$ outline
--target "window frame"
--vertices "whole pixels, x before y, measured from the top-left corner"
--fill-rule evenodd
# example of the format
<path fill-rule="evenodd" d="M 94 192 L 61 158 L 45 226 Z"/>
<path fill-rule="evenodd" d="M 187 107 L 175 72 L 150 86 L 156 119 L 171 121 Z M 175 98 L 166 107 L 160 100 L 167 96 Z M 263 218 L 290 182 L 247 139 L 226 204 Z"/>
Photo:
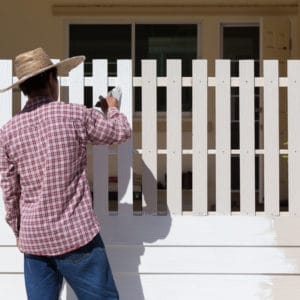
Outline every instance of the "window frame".
<path fill-rule="evenodd" d="M 151 19 L 144 21 L 138 19 L 136 20 L 130 20 L 130 19 L 122 21 L 112 18 L 109 20 L 105 20 L 101 21 L 97 20 L 96 21 L 90 20 L 69 20 L 65 21 L 65 37 L 66 43 L 65 52 L 65 56 L 68 57 L 70 52 L 70 26 L 73 25 L 131 25 L 131 48 L 132 70 L 135 77 L 135 56 L 136 58 L 135 49 L 135 33 L 137 25 L 197 25 L 197 33 L 196 37 L 197 39 L 197 43 L 196 58 L 201 59 L 202 55 L 201 42 L 202 38 L 201 29 L 202 23 L 197 19 L 186 20 L 174 19 L 169 20 Z M 183 111 L 182 114 L 183 119 L 191 119 L 192 115 L 192 111 Z M 137 111 L 133 110 L 133 119 L 141 119 L 141 111 Z M 158 119 L 166 119 L 166 112 L 158 111 L 157 116 Z M 135 103 L 134 94 L 133 92 L 133 103 Z"/>

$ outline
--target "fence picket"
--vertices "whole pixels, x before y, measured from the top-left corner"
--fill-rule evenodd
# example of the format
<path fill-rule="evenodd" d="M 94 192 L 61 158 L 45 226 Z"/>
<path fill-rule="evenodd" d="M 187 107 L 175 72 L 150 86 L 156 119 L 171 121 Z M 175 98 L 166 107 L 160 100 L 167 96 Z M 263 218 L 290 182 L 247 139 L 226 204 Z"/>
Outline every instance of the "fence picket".
<path fill-rule="evenodd" d="M 85 65 L 81 64 L 74 69 L 70 71 L 69 76 L 69 101 L 73 103 L 84 104 L 84 66 Z"/>
<path fill-rule="evenodd" d="M 230 92 L 230 60 L 217 60 L 216 63 L 216 210 L 218 214 L 231 214 L 231 156 L 230 152 L 231 148 L 231 109 L 230 102 L 231 104 Z"/>
<path fill-rule="evenodd" d="M 167 203 L 172 214 L 182 215 L 182 153 L 193 154 L 193 215 L 204 215 L 208 213 L 207 202 L 207 180 L 208 154 L 216 154 L 216 210 L 218 214 L 231 214 L 231 154 L 240 155 L 240 189 L 242 214 L 255 214 L 255 153 L 264 154 L 264 188 L 265 212 L 269 215 L 279 215 L 280 206 L 279 191 L 279 86 L 288 86 L 289 168 L 289 208 L 292 215 L 300 215 L 300 206 L 297 200 L 300 195 L 300 189 L 297 183 L 300 165 L 300 140 L 297 133 L 300 110 L 297 100 L 300 88 L 298 81 L 300 61 L 289 61 L 289 78 L 278 78 L 278 61 L 264 61 L 264 77 L 254 79 L 254 67 L 252 61 L 240 61 L 240 78 L 230 78 L 230 60 L 216 60 L 216 77 L 207 77 L 207 60 L 197 60 L 193 61 L 193 77 L 181 77 L 181 60 L 167 60 L 167 77 L 156 77 L 156 61 L 143 61 L 143 73 L 141 78 L 132 77 L 132 62 L 128 60 L 118 60 L 118 77 L 108 77 L 106 60 L 93 60 L 93 76 L 85 78 L 83 63 L 71 71 L 69 76 L 61 78 L 62 86 L 69 86 L 69 99 L 74 103 L 84 104 L 84 86 L 93 86 L 94 104 L 99 94 L 106 94 L 108 85 L 121 85 L 123 92 L 121 111 L 125 113 L 132 126 L 132 85 L 142 86 L 142 158 L 143 162 L 142 174 L 143 197 L 146 214 L 157 214 L 157 147 L 156 92 L 157 86 L 165 86 L 167 90 L 167 149 L 159 152 L 167 154 Z M 133 182 L 132 159 L 133 151 L 132 139 L 118 147 L 119 215 L 131 215 L 133 207 Z M 93 148 L 93 167 L 95 206 L 98 215 L 108 214 L 108 163 L 109 151 L 107 146 L 98 146 Z M 182 149 L 182 86 L 193 86 L 193 118 L 192 122 L 193 140 L 192 150 Z M 264 149 L 255 152 L 254 85 L 264 87 Z M 231 151 L 231 107 L 230 90 L 231 84 L 240 87 L 240 150 Z M 208 130 L 207 125 L 207 86 L 214 86 L 216 93 L 216 149 L 207 149 Z M 12 100 L 13 94 L 11 90 L 0 95 L 1 125 L 12 117 Z M 0 81 L 0 87 L 10 84 L 17 79 L 12 75 L 12 60 L 0 60 L 0 67 L 2 74 Z M 1 238 L 11 242 L 11 236 L 3 234 Z M 21 107 L 25 104 L 27 97 L 21 95 Z M 4 214 L 2 201 L 0 211 Z"/>
<path fill-rule="evenodd" d="M 0 226 L 1 230 L 0 241 L 0 245 L 10 245 L 15 244 L 15 239 L 10 228 L 5 220 L 5 211 L 2 190 L 0 190 Z M 12 115 L 12 90 L 9 90 L 4 93 L 0 93 L 0 110 L 1 114 L 0 123 L 0 128 L 11 119 Z M 12 70 L 12 60 L 0 60 L 0 68 L 1 72 L 0 81 L 0 87 L 3 88 L 8 86 L 13 83 Z"/>
<path fill-rule="evenodd" d="M 240 114 L 239 120 L 240 126 L 240 208 L 241 214 L 255 214 L 255 114 L 254 109 L 255 105 L 254 84 L 254 61 L 240 61 L 240 96 L 239 100 Z"/>
<path fill-rule="evenodd" d="M 207 108 L 208 110 L 207 100 L 207 60 L 193 60 L 193 117 L 192 121 L 193 141 L 193 159 L 192 161 L 193 165 L 192 170 L 193 177 L 192 206 L 194 215 L 206 215 L 208 208 L 207 198 L 208 188 L 207 186 L 208 182 L 207 175 L 208 177 L 207 169 L 208 165 L 207 158 L 208 158 L 207 153 Z"/>
<path fill-rule="evenodd" d="M 127 142 L 118 146 L 118 185 L 119 215 L 133 215 L 133 183 L 132 160 L 132 154 L 133 150 L 132 139 L 131 137 Z M 118 85 L 120 85 L 122 89 L 122 98 L 120 110 L 126 115 L 132 128 L 132 64 L 131 60 L 117 60 L 117 75 L 118 73 L 117 81 Z"/>
<path fill-rule="evenodd" d="M 100 218 L 104 215 L 108 215 L 108 173 L 109 167 L 108 163 L 109 161 L 108 157 L 109 149 L 107 145 L 100 145 L 98 146 L 93 146 L 93 184 L 94 206 L 96 213 Z M 92 79 L 93 93 L 93 105 L 95 105 L 98 100 L 99 95 L 107 96 L 108 86 L 108 61 L 95 59 L 93 62 L 93 75 Z"/>
<path fill-rule="evenodd" d="M 0 127 L 1 127 L 12 118 L 12 90 L 10 89 L 4 93 L 0 93 L 0 110 L 1 114 L 0 123 Z M 12 84 L 13 83 L 12 70 L 12 61 L 10 60 L 0 60 L 0 68 L 1 72 L 0 81 L 0 88 L 4 88 Z"/>
<path fill-rule="evenodd" d="M 157 74 L 156 67 L 156 60 L 144 60 L 142 63 L 142 119 L 141 118 L 142 126 L 142 184 L 143 200 L 146 214 L 157 214 L 157 139 L 157 89 L 156 78 Z"/>
<path fill-rule="evenodd" d="M 279 91 L 278 68 L 278 61 L 272 60 L 264 61 L 264 76 L 265 80 L 264 85 L 264 147 L 265 151 L 264 158 L 264 188 L 265 210 L 266 214 L 271 215 L 279 215 Z"/>
<path fill-rule="evenodd" d="M 167 203 L 170 213 L 179 215 L 182 214 L 182 142 L 182 110 L 181 97 L 182 93 L 181 76 L 181 60 L 167 60 Z"/>
<path fill-rule="evenodd" d="M 299 118 L 300 114 L 300 105 L 299 101 L 300 95 L 300 60 L 293 60 L 288 62 L 288 129 L 288 168 L 289 188 L 288 192 L 289 196 L 289 211 L 291 215 L 300 215 L 300 206 L 299 202 L 300 196 L 300 187 L 299 183 L 300 173 L 300 134 L 299 136 L 300 120 Z"/>

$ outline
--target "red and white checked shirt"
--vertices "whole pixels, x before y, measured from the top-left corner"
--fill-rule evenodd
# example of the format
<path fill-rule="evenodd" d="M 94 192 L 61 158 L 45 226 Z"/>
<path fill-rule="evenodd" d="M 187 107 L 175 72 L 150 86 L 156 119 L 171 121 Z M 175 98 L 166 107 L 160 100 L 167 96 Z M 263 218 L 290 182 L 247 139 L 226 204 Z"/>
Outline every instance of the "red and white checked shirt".
<path fill-rule="evenodd" d="M 6 212 L 6 219 L 19 239 L 20 250 L 25 253 L 50 256 L 63 254 L 78 248 L 88 243 L 100 230 L 99 223 L 92 207 L 92 201 L 87 176 L 87 144 L 108 144 L 125 142 L 131 136 L 131 129 L 126 117 L 115 108 L 109 108 L 106 120 L 100 112 L 93 108 L 89 109 L 82 105 L 72 104 L 67 104 L 43 97 L 38 97 L 28 101 L 22 112 L 17 115 L 0 129 L 0 162 L 1 182 Z"/>

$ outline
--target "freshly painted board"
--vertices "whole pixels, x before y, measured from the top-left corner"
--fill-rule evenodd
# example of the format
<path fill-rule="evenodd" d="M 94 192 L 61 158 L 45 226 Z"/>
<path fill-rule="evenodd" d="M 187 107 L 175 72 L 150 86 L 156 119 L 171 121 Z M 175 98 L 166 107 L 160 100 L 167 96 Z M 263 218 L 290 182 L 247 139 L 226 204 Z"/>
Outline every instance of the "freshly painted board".
<path fill-rule="evenodd" d="M 216 164 L 216 210 L 219 215 L 229 215 L 231 212 L 231 156 L 230 152 L 231 146 L 231 120 L 230 87 L 230 60 L 216 60 L 216 76 L 215 101 L 216 111 L 215 115 L 216 121 Z"/>
<path fill-rule="evenodd" d="M 146 214 L 157 214 L 157 84 L 156 80 L 157 72 L 156 60 L 147 60 L 142 62 L 142 120 L 141 118 L 142 126 L 142 173 L 143 209 Z"/>
<path fill-rule="evenodd" d="M 122 300 L 179 300 L 183 299 L 196 300 L 200 299 L 211 300 L 227 299 L 238 300 L 242 299 L 249 300 L 287 300 L 298 300 L 300 297 L 300 276 L 266 275 L 209 275 L 187 274 L 154 274 L 143 274 L 139 276 L 135 274 L 115 274 L 115 280 Z M 1 299 L 14 300 L 27 300 L 26 295 L 23 274 L 0 274 L 0 283 Z M 60 300 L 77 300 L 72 290 L 65 284 L 61 294 Z"/>
<path fill-rule="evenodd" d="M 108 154 L 109 150 L 108 145 L 98 145 L 93 147 L 93 188 L 94 204 L 94 208 L 99 218 L 103 215 L 108 215 L 108 176 L 109 163 Z M 97 98 L 101 95 L 105 97 L 108 91 L 108 60 L 93 60 L 93 104 L 94 106 L 99 99 Z"/>
<path fill-rule="evenodd" d="M 239 110 L 240 138 L 240 198 L 241 213 L 245 215 L 255 215 L 255 119 L 255 114 L 254 110 L 255 106 L 254 83 L 254 61 L 240 61 L 240 93 L 239 104 L 240 112 Z"/>
<path fill-rule="evenodd" d="M 227 300 L 297 300 L 300 298 L 300 276 L 289 276 L 247 275 L 209 275 L 187 274 L 149 274 L 143 274 L 139 276 L 127 274 L 115 275 L 117 285 L 119 289 L 122 300 L 183 300 L 181 299 L 196 300 L 202 299 L 209 300 L 218 300 L 222 299 Z"/>
<path fill-rule="evenodd" d="M 182 178 L 181 180 L 182 172 L 182 121 L 181 96 L 182 92 L 181 67 L 181 60 L 167 60 L 167 113 L 166 111 L 167 123 L 167 203 L 170 213 L 178 215 L 182 214 Z"/>
<path fill-rule="evenodd" d="M 289 198 L 289 210 L 291 215 L 300 215 L 300 203 L 299 205 L 300 189 L 299 179 L 300 173 L 300 134 L 299 136 L 300 120 L 299 116 L 300 114 L 300 104 L 299 100 L 300 96 L 300 80 L 299 82 L 300 74 L 300 60 L 294 60 L 292 61 L 288 61 L 288 74 L 289 78 L 288 85 L 288 142 L 289 155 L 288 153 L 288 164 L 289 192 L 288 190 Z"/>
<path fill-rule="evenodd" d="M 0 273 L 0 298 L 4 300 L 25 300 L 27 299 L 24 281 L 24 277 L 23 274 L 4 274 Z"/>
<path fill-rule="evenodd" d="M 208 147 L 207 143 L 208 138 L 207 125 L 208 120 L 207 111 L 208 107 L 207 65 L 207 60 L 193 60 L 193 99 L 192 106 L 193 104 L 192 133 L 193 152 L 192 157 L 192 178 L 193 182 L 192 209 L 194 215 L 207 215 L 208 209 L 208 151 L 207 153 Z"/>
<path fill-rule="evenodd" d="M 0 244 L 10 244 L 15 243 L 15 238 L 10 228 L 7 224 L 5 220 L 5 212 L 3 199 L 2 190 L 0 190 L 0 233 L 1 231 L 0 238 Z M 12 91 L 11 89 L 3 93 L 0 93 L 0 127 L 1 127 L 12 118 Z M 1 76 L 0 77 L 0 88 L 4 88 L 11 85 L 13 81 L 12 76 L 12 64 L 11 60 L 1 60 L 0 63 Z M 4 75 L 7 74 L 7 76 Z"/>
<path fill-rule="evenodd" d="M 84 68 L 83 64 L 81 64 L 69 72 L 69 102 L 80 104 L 84 104 Z"/>
<path fill-rule="evenodd" d="M 272 60 L 264 61 L 264 76 L 265 80 L 264 85 L 264 158 L 264 201 L 265 211 L 270 215 L 279 215 L 279 100 L 278 61 Z"/>
<path fill-rule="evenodd" d="M 118 212 L 120 215 L 133 216 L 133 211 L 129 205 L 133 203 L 133 172 L 132 165 L 133 148 L 132 137 L 124 143 L 118 146 L 118 195 L 119 207 Z M 117 81 L 117 85 L 121 86 L 122 90 L 122 97 L 120 111 L 126 115 L 130 124 L 132 129 L 132 92 L 132 64 L 131 60 L 118 60 L 117 65 L 117 70 L 118 74 Z"/>
<path fill-rule="evenodd" d="M 264 216 L 209 216 L 204 217 L 186 216 L 137 216 L 130 218 L 113 216 L 101 219 L 103 237 L 108 244 L 138 244 L 164 246 L 203 246 L 207 245 L 212 246 L 300 246 L 300 235 L 296 233 L 300 227 L 300 218 L 285 216 L 271 218 Z"/>
<path fill-rule="evenodd" d="M 155 247 L 139 245 L 119 246 L 109 246 L 108 244 L 107 249 L 114 273 L 129 273 L 156 274 L 291 274 L 296 275 L 300 273 L 300 247 L 295 247 L 291 248 L 287 247 L 283 247 L 279 248 L 275 247 L 213 247 L 208 246 L 198 247 L 187 247 L 183 246 L 165 247 Z"/>

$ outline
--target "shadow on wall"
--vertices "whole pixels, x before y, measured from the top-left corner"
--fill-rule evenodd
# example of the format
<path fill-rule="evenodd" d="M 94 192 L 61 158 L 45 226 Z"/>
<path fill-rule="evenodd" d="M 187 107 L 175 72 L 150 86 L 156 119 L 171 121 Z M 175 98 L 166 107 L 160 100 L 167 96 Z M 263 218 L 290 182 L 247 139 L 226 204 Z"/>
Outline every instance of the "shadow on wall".
<path fill-rule="evenodd" d="M 101 216 L 100 212 L 101 234 L 106 246 L 106 249 L 120 296 L 121 300 L 141 300 L 145 299 L 139 273 L 141 258 L 144 254 L 145 250 L 145 244 L 152 244 L 160 239 L 164 239 L 168 234 L 172 223 L 168 208 L 167 207 L 164 215 L 155 216 L 147 215 L 133 215 L 133 206 L 126 203 L 119 203 L 119 211 L 125 212 L 125 216 Z M 73 300 L 77 299 L 71 288 L 67 284 L 62 293 L 62 299 Z M 147 166 L 143 163 L 144 167 L 144 171 L 149 181 L 152 181 L 153 186 L 157 186 L 156 180 Z M 126 169 L 126 175 L 125 175 L 127 186 L 130 178 L 130 164 Z M 142 207 L 145 212 L 151 200 L 144 197 L 146 207 Z M 122 200 L 126 191 L 126 184 L 121 189 Z"/>

